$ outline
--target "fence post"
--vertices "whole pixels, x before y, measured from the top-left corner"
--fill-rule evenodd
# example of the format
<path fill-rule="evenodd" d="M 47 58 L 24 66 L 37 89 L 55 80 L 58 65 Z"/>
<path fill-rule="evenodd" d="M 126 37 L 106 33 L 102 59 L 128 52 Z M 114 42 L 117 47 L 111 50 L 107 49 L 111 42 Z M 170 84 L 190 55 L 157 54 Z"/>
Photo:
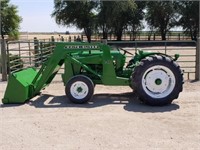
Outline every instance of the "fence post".
<path fill-rule="evenodd" d="M 62 35 L 61 37 L 61 41 L 64 41 L 64 37 Z"/>
<path fill-rule="evenodd" d="M 7 62 L 6 47 L 6 42 L 3 38 L 1 41 L 1 56 L 2 70 L 2 81 L 7 81 Z"/>
<path fill-rule="evenodd" d="M 51 36 L 51 42 L 55 42 L 55 40 L 54 36 Z"/>
<path fill-rule="evenodd" d="M 103 44 L 107 45 L 107 39 L 103 39 L 101 40 Z"/>
<path fill-rule="evenodd" d="M 178 39 L 180 42 L 180 32 L 178 35 Z"/>
<path fill-rule="evenodd" d="M 196 80 L 200 80 L 200 36 L 197 40 L 197 42 L 196 46 L 197 44 L 196 49 L 196 71 L 195 78 Z"/>
<path fill-rule="evenodd" d="M 35 63 L 35 67 L 36 67 L 40 66 L 38 65 L 38 61 L 39 47 L 39 41 L 35 36 L 34 39 L 34 49 Z"/>
<path fill-rule="evenodd" d="M 71 42 L 71 36 L 69 36 L 68 41 Z"/>
<path fill-rule="evenodd" d="M 81 41 L 83 41 L 83 35 L 81 35 Z"/>

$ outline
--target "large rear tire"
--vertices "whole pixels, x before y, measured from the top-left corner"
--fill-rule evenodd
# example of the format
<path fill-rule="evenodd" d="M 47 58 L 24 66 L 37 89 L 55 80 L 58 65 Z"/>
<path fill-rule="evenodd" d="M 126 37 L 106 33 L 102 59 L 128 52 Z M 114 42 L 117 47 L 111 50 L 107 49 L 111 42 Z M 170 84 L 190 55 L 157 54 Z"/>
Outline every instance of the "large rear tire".
<path fill-rule="evenodd" d="M 71 102 L 72 101 L 74 103 L 80 104 L 85 103 L 91 99 L 93 95 L 94 91 L 94 85 L 91 79 L 86 76 L 82 75 L 78 75 L 73 77 L 68 81 L 68 83 L 66 85 L 65 92 Z"/>
<path fill-rule="evenodd" d="M 138 95 L 141 100 L 147 104 L 155 106 L 161 106 L 169 104 L 175 99 L 178 98 L 179 94 L 182 90 L 183 86 L 183 74 L 181 70 L 179 65 L 169 57 L 157 55 L 147 57 L 140 61 L 140 63 L 134 70 L 132 74 L 132 86 Z"/>

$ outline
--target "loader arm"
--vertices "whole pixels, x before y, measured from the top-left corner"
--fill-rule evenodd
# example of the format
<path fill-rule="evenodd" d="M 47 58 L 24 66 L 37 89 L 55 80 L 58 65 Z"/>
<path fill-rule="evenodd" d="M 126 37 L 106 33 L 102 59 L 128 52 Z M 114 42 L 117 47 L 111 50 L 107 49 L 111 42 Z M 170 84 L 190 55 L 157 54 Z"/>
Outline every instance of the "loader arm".
<path fill-rule="evenodd" d="M 51 83 L 51 82 L 63 64 L 65 60 L 66 59 L 67 59 L 72 62 L 78 64 L 89 71 L 90 72 L 96 75 L 99 75 L 92 70 L 86 66 L 78 60 L 77 59 L 72 57 L 71 54 L 75 53 L 79 53 L 83 51 L 95 50 L 99 50 L 100 48 L 100 46 L 96 44 L 80 43 L 57 43 L 55 49 L 53 53 L 47 62 L 44 64 L 43 65 L 34 79 L 32 83 L 34 86 L 35 91 L 34 89 L 33 95 L 35 95 L 41 91 L 44 87 Z"/>

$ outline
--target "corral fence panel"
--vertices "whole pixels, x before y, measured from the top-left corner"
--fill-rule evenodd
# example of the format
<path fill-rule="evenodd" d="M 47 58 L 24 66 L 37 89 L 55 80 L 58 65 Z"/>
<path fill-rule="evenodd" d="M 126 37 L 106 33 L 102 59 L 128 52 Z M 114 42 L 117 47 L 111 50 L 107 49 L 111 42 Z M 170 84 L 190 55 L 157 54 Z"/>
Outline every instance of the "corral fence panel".
<path fill-rule="evenodd" d="M 187 80 L 195 80 L 196 68 L 196 52 L 197 50 L 196 45 L 196 41 L 107 41 L 107 44 L 116 47 L 120 47 L 130 51 L 130 52 L 134 53 L 138 50 L 148 51 L 157 52 L 163 53 L 170 56 L 174 58 L 175 53 L 181 55 L 177 61 L 181 68 L 184 72 L 184 79 Z M 128 60 L 131 59 L 131 55 L 128 59 Z"/>
<path fill-rule="evenodd" d="M 115 47 L 119 47 L 127 50 L 134 54 L 137 50 L 141 49 L 145 51 L 148 51 L 159 52 L 172 56 L 173 58 L 175 54 L 180 54 L 180 59 L 179 57 L 178 62 L 180 65 L 182 70 L 184 70 L 184 79 L 187 80 L 195 80 L 196 68 L 196 42 L 194 41 L 107 41 L 107 44 Z M 2 60 L 6 60 L 7 68 L 7 74 L 9 74 L 15 71 L 30 67 L 34 67 L 39 69 L 44 62 L 50 57 L 53 51 L 55 46 L 55 42 L 53 41 L 38 40 L 35 38 L 34 40 L 18 41 L 13 41 L 7 42 L 6 47 L 6 59 Z M 127 56 L 127 63 L 131 58 L 131 56 Z M 1 70 L 2 62 L 0 65 L 0 72 Z M 63 70 L 62 67 L 60 73 Z"/>
<path fill-rule="evenodd" d="M 17 71 L 25 68 L 34 67 L 38 68 L 49 58 L 52 53 L 55 46 L 56 45 L 52 42 L 45 42 L 37 40 L 33 40 L 35 41 L 16 41 L 8 42 L 7 45 L 7 73 L 9 74 L 15 71 Z"/>

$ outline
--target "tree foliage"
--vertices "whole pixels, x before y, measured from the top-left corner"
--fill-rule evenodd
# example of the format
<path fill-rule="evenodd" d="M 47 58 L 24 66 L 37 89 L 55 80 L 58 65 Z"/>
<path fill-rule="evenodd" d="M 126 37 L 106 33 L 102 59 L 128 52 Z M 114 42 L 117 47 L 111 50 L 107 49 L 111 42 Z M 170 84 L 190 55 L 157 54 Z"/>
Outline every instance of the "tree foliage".
<path fill-rule="evenodd" d="M 186 33 L 188 33 L 188 31 L 190 35 L 192 40 L 197 40 L 197 38 L 199 30 L 199 2 L 197 1 L 177 1 L 177 9 L 181 17 L 179 21 L 178 20 L 178 25 L 182 26 Z"/>
<path fill-rule="evenodd" d="M 127 29 L 129 22 L 131 19 L 136 10 L 136 5 L 134 1 L 133 0 L 121 1 L 102 1 L 104 0 L 100 1 L 100 10 L 98 14 L 98 21 L 100 29 L 102 29 L 103 33 L 103 38 L 105 38 L 106 40 L 108 32 L 113 32 L 116 36 L 118 41 L 122 39 L 122 34 L 125 29 Z"/>
<path fill-rule="evenodd" d="M 56 21 L 56 23 L 64 26 L 66 25 L 71 26 L 69 25 L 74 25 L 78 28 L 80 29 L 84 29 L 84 31 L 87 37 L 89 42 L 91 41 L 91 36 L 95 26 L 95 14 L 93 11 L 94 7 L 96 6 L 96 2 L 92 1 L 82 0 L 84 1 L 74 1 L 58 0 L 54 0 L 54 10 L 52 14 L 52 17 L 55 17 Z"/>
<path fill-rule="evenodd" d="M 117 37 L 117 40 L 120 41 L 122 37 L 123 30 L 127 29 L 129 21 L 132 17 L 132 14 L 135 14 L 136 6 L 135 2 L 132 0 L 128 0 L 126 1 L 114 1 L 113 10 L 112 23 L 112 27 L 114 32 Z"/>
<path fill-rule="evenodd" d="M 147 23 L 150 25 L 150 28 L 154 28 L 158 30 L 161 34 L 161 36 L 162 40 L 166 40 L 166 34 L 171 28 L 175 26 L 178 18 L 178 14 L 176 12 L 174 8 L 174 2 L 170 1 L 155 1 L 153 2 L 148 2 L 147 6 L 147 10 L 146 19 Z"/>
<path fill-rule="evenodd" d="M 97 26 L 99 30 L 102 30 L 103 35 L 103 39 L 107 39 L 108 35 L 108 33 L 112 31 L 111 29 L 112 27 L 112 18 L 113 14 L 112 16 L 113 6 L 113 1 L 101 1 L 99 4 L 98 12 L 99 10 L 99 12 L 97 16 Z"/>
<path fill-rule="evenodd" d="M 115 1 L 93 0 L 74 1 L 58 0 L 54 0 L 54 10 L 51 17 L 55 17 L 56 23 L 60 25 L 66 26 L 70 26 L 72 25 L 84 30 L 85 33 L 90 43 L 92 34 L 96 29 L 99 33 L 103 32 L 103 38 L 106 39 L 108 38 L 108 33 L 114 33 L 117 38 L 117 40 L 121 40 L 122 38 L 123 31 L 130 31 L 134 41 L 136 37 L 137 32 L 143 28 L 144 18 L 147 22 L 151 31 L 156 31 L 161 34 L 162 40 L 166 40 L 166 35 L 170 30 L 172 28 L 176 26 L 182 26 L 185 31 L 189 31 L 193 40 L 197 39 L 197 34 L 199 30 L 199 11 L 198 2 L 192 1 L 182 1 L 178 0 L 170 1 L 165 1 L 161 0 L 157 1 L 151 1 L 147 2 L 143 1 L 128 0 L 124 1 Z M 151 37 L 151 32 L 149 32 Z"/>
<path fill-rule="evenodd" d="M 136 6 L 134 1 L 133 0 L 121 1 L 99 1 L 99 3 L 94 1 L 90 1 L 86 0 L 82 1 L 72 1 L 58 0 L 54 0 L 54 10 L 52 14 L 53 17 L 55 17 L 57 23 L 61 25 L 69 25 L 67 26 L 74 25 L 80 29 L 84 29 L 84 30 L 89 42 L 91 39 L 91 35 L 95 28 L 102 30 L 103 34 L 103 38 L 107 38 L 108 32 L 112 32 L 117 36 L 117 40 L 121 40 L 122 36 L 123 30 L 127 28 L 130 18 L 135 12 Z"/>
<path fill-rule="evenodd" d="M 145 12 L 144 14 L 144 9 L 146 6 L 146 2 L 144 1 L 137 1 L 135 2 L 136 4 L 136 8 L 134 12 L 135 13 L 129 14 L 131 15 L 130 18 L 129 22 L 128 22 L 130 30 L 131 30 L 133 39 L 133 41 L 136 37 L 137 31 L 141 30 L 143 28 L 143 24 L 142 20 L 144 19 Z"/>
<path fill-rule="evenodd" d="M 20 23 L 22 20 L 22 18 L 17 14 L 18 12 L 17 7 L 11 4 L 8 3 L 11 1 L 7 0 L 3 0 L 1 1 L 0 2 L 1 10 L 0 14 L 1 12 L 1 38 L 4 39 L 5 37 L 5 35 L 7 35 L 11 38 L 13 39 L 17 39 L 19 34 L 18 29 L 19 31 Z"/>

